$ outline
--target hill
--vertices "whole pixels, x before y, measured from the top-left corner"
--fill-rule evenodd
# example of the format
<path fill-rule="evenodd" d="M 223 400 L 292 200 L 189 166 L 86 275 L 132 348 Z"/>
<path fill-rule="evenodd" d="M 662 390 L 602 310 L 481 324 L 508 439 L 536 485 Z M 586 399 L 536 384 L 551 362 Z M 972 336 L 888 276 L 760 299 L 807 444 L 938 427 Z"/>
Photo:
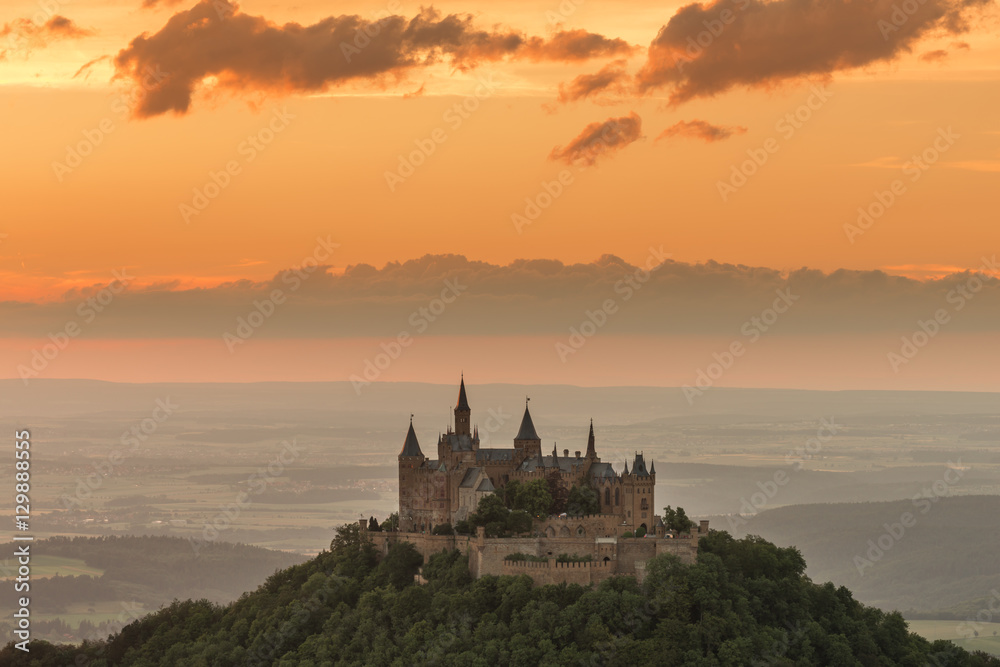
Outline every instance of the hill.
<path fill-rule="evenodd" d="M 861 600 L 881 608 L 903 610 L 908 617 L 965 619 L 978 616 L 1000 588 L 1000 496 L 936 497 L 880 503 L 820 504 L 786 506 L 743 518 L 714 517 L 713 524 L 730 528 L 736 536 L 755 534 L 781 545 L 799 548 L 809 564 L 809 576 L 847 587 Z M 908 512 L 913 521 L 901 521 Z"/>
<path fill-rule="evenodd" d="M 31 594 L 35 636 L 62 641 L 73 641 L 105 635 L 140 616 L 178 599 L 203 598 L 218 605 L 232 602 L 277 571 L 305 560 L 302 556 L 252 546 L 219 542 L 201 544 L 197 553 L 186 539 L 158 536 L 113 536 L 109 537 L 61 537 L 39 540 L 33 544 Z M 9 559 L 0 565 L 0 577 L 16 577 L 16 565 Z M 12 596 L 5 596 L 0 607 L 4 619 L 10 619 L 14 609 Z M 0 625 L 0 631 L 11 631 L 10 621 L 4 620 Z M 3 546 L 3 553 L 14 554 L 14 544 Z"/>
<path fill-rule="evenodd" d="M 702 539 L 698 563 L 686 566 L 668 555 L 651 560 L 643 584 L 630 577 L 615 577 L 592 589 L 571 585 L 533 587 L 528 577 L 486 577 L 472 582 L 465 559 L 457 552 L 435 554 L 421 570 L 427 584 L 417 585 L 414 577 L 424 561 L 410 544 L 397 544 L 381 561 L 355 525 L 341 527 L 330 548 L 312 560 L 273 575 L 257 591 L 223 607 L 206 600 L 179 602 L 129 625 L 107 640 L 73 647 L 35 642 L 29 655 L 7 646 L 0 653 L 2 665 L 262 665 L 317 667 L 321 665 L 591 665 L 876 665 L 1000 667 L 1000 660 L 981 653 L 971 654 L 942 639 L 933 643 L 909 632 L 903 617 L 859 604 L 846 588 L 812 583 L 805 575 L 805 562 L 796 549 L 777 547 L 758 538 L 737 540 L 717 530 Z"/>

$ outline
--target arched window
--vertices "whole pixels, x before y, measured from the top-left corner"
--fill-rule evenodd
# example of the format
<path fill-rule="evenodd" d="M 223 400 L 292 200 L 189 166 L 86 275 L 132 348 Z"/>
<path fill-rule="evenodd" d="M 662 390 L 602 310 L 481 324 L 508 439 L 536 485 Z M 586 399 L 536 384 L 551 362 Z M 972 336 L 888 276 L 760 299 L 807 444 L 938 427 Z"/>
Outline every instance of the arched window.
<path fill-rule="evenodd" d="M 585 530 L 581 524 L 576 530 L 576 534 L 579 536 L 585 536 Z"/>
<path fill-rule="evenodd" d="M 610 506 L 611 502 L 610 497 L 610 488 L 606 488 L 605 491 L 605 499 L 604 501 L 605 505 Z"/>
<path fill-rule="evenodd" d="M 620 489 L 616 488 L 615 491 L 615 506 L 618 506 L 620 503 Z"/>
<path fill-rule="evenodd" d="M 649 504 L 648 500 L 647 498 L 643 498 L 641 502 L 641 509 L 644 510 L 648 510 Z"/>

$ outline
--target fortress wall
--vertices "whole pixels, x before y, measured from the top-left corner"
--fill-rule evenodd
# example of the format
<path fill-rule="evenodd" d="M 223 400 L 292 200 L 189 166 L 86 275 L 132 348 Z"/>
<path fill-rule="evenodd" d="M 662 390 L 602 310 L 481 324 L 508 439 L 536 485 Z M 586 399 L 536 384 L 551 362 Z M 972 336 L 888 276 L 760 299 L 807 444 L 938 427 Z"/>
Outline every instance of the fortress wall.
<path fill-rule="evenodd" d="M 553 558 L 546 562 L 514 562 L 506 561 L 502 567 L 502 574 L 516 576 L 525 574 L 531 577 L 536 585 L 541 585 L 565 583 L 585 586 L 598 583 L 616 573 L 612 563 L 594 562 L 557 563 Z"/>

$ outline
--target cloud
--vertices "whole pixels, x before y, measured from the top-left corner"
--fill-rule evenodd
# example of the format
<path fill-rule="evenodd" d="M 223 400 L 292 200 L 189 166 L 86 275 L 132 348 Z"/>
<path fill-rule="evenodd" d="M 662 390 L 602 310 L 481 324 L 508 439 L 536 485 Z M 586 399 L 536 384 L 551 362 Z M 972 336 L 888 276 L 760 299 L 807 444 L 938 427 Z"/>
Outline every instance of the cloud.
<path fill-rule="evenodd" d="M 262 17 L 246 14 L 227 0 L 204 0 L 192 8 L 175 14 L 158 33 L 136 37 L 114 60 L 119 76 L 131 79 L 140 90 L 136 116 L 147 117 L 169 112 L 187 113 L 194 93 L 205 79 L 213 76 L 219 87 L 233 91 L 260 91 L 283 94 L 324 90 L 356 80 L 378 85 L 405 79 L 410 72 L 444 62 L 461 71 L 483 63 L 505 59 L 570 61 L 625 52 L 633 49 L 627 43 L 581 31 L 560 31 L 547 40 L 506 29 L 477 29 L 470 15 L 443 15 L 432 9 L 424 9 L 412 19 L 394 15 L 372 21 L 355 15 L 332 16 L 306 26 L 294 23 L 278 25 Z M 150 71 L 166 72 L 166 76 L 151 89 L 140 86 Z"/>
<path fill-rule="evenodd" d="M 588 263 L 565 264 L 556 260 L 519 260 L 503 265 L 471 260 L 459 255 L 431 255 L 378 268 L 367 264 L 352 265 L 337 276 L 321 268 L 292 290 L 291 272 L 282 272 L 265 281 L 234 281 L 210 288 L 182 289 L 168 283 L 143 289 L 129 288 L 86 326 L 85 337 L 94 339 L 191 337 L 221 340 L 221 336 L 279 288 L 287 298 L 254 336 L 283 339 L 394 336 L 411 325 L 408 318 L 440 295 L 448 279 L 465 288 L 427 335 L 567 335 L 567 330 L 608 299 L 615 299 L 620 307 L 601 332 L 629 335 L 740 335 L 740 325 L 774 303 L 778 289 L 792 293 L 795 305 L 774 328 L 775 335 L 892 333 L 908 333 L 942 308 L 955 313 L 947 327 L 950 332 L 1000 332 L 1000 261 L 989 277 L 955 271 L 934 280 L 917 280 L 880 271 L 839 270 L 829 273 L 805 268 L 785 273 L 771 268 L 710 262 L 691 264 L 665 259 L 661 265 L 650 251 L 652 273 L 610 254 Z M 96 288 L 68 292 L 61 301 L 44 303 L 0 302 L 0 337 L 38 337 L 63 330 L 68 320 L 80 321 L 80 302 L 95 293 Z M 958 299 L 965 304 L 960 312 L 952 311 Z"/>
<path fill-rule="evenodd" d="M 608 92 L 625 93 L 625 84 L 629 78 L 625 70 L 625 60 L 615 60 L 604 67 L 595 74 L 586 74 L 578 76 L 569 83 L 559 85 L 558 102 L 565 103 L 587 98 L 600 93 Z"/>
<path fill-rule="evenodd" d="M 141 8 L 148 9 L 159 7 L 171 7 L 180 4 L 183 0 L 143 0 Z"/>
<path fill-rule="evenodd" d="M 609 156 L 641 138 L 641 119 L 634 111 L 627 116 L 610 118 L 606 121 L 592 123 L 586 126 L 580 134 L 564 147 L 557 146 L 550 154 L 549 159 L 563 162 L 570 165 L 582 165 L 591 166 L 596 163 L 597 159 Z"/>
<path fill-rule="evenodd" d="M 923 53 L 919 57 L 920 60 L 926 62 L 939 62 L 947 59 L 948 55 L 947 50 L 939 49 Z"/>
<path fill-rule="evenodd" d="M 97 34 L 96 30 L 82 28 L 70 19 L 60 15 L 53 15 L 45 22 L 40 24 L 31 19 L 21 18 L 5 23 L 0 32 L 0 37 L 6 44 L 6 48 L 0 49 L 0 60 L 6 59 L 9 53 L 20 50 L 26 52 L 38 48 L 44 48 L 53 42 L 60 40 L 83 38 Z"/>
<path fill-rule="evenodd" d="M 104 55 L 89 61 L 80 67 L 73 76 L 74 79 L 83 74 L 85 79 L 89 77 L 91 68 L 100 62 L 112 60 L 110 55 Z"/>
<path fill-rule="evenodd" d="M 656 139 L 654 143 L 664 139 L 680 137 L 700 139 L 709 143 L 724 140 L 736 134 L 742 134 L 747 131 L 747 127 L 737 126 L 725 127 L 713 125 L 703 120 L 698 119 L 690 121 L 681 121 L 665 129 Z"/>
<path fill-rule="evenodd" d="M 957 34 L 968 30 L 970 17 L 992 0 L 925 0 L 913 4 L 917 9 L 909 15 L 896 0 L 720 0 L 707 4 L 692 4 L 681 8 L 659 32 L 649 48 L 647 61 L 637 75 L 637 90 L 644 93 L 668 87 L 672 105 L 700 97 L 710 97 L 736 87 L 764 87 L 809 77 L 826 77 L 840 71 L 892 60 L 911 49 L 925 36 L 938 32 Z"/>

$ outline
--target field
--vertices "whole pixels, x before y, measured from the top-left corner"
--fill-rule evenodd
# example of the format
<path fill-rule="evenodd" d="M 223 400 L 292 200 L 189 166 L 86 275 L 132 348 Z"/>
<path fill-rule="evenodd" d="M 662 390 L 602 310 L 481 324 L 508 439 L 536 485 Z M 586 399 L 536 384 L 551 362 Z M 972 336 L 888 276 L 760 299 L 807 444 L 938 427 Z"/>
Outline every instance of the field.
<path fill-rule="evenodd" d="M 945 639 L 951 641 L 965 649 L 971 651 L 981 650 L 994 655 L 1000 656 L 1000 623 L 977 623 L 974 629 L 971 623 L 964 621 L 949 621 L 916 620 L 908 621 L 910 630 L 929 640 Z M 977 630 L 978 636 L 973 635 Z"/>

